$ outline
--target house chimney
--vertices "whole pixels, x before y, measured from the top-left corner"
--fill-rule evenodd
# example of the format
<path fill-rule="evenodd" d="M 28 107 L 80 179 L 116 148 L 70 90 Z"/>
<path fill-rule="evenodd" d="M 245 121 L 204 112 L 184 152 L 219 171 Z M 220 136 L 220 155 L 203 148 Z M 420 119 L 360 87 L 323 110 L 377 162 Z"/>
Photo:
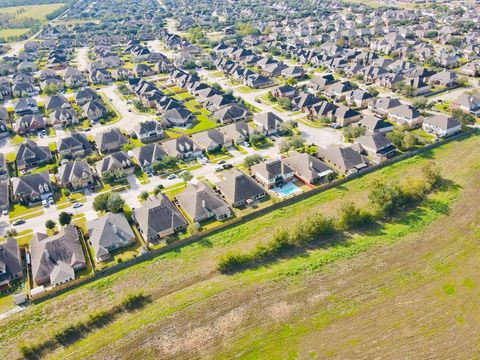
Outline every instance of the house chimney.
<path fill-rule="evenodd" d="M 118 227 L 116 225 L 112 225 L 113 231 L 115 234 L 118 234 Z"/>
<path fill-rule="evenodd" d="M 205 200 L 202 200 L 202 208 L 206 209 L 206 204 Z"/>

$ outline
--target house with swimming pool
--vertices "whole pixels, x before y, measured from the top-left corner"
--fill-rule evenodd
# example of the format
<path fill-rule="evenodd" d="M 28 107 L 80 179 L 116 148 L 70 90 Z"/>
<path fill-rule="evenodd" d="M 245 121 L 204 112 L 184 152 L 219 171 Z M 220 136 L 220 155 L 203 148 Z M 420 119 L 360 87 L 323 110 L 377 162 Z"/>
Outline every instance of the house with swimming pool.
<path fill-rule="evenodd" d="M 282 159 L 281 161 L 294 170 L 295 176 L 307 184 L 312 185 L 327 182 L 335 173 L 322 161 L 309 154 L 305 153 L 292 152 L 288 157 Z"/>
<path fill-rule="evenodd" d="M 266 161 L 252 166 L 251 170 L 256 180 L 266 188 L 271 189 L 277 187 L 281 187 L 286 184 L 294 180 L 295 171 L 288 165 L 284 162 L 280 160 L 274 160 L 272 161 Z"/>

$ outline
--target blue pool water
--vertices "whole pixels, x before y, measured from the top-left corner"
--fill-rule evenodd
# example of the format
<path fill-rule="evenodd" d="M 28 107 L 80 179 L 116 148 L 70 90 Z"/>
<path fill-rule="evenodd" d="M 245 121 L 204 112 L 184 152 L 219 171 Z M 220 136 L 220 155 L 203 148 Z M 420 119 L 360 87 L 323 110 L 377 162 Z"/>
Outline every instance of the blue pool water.
<path fill-rule="evenodd" d="M 274 193 L 280 197 L 285 197 L 298 193 L 302 192 L 301 189 L 291 182 L 284 185 L 280 188 L 281 187 L 275 187 L 271 189 Z"/>

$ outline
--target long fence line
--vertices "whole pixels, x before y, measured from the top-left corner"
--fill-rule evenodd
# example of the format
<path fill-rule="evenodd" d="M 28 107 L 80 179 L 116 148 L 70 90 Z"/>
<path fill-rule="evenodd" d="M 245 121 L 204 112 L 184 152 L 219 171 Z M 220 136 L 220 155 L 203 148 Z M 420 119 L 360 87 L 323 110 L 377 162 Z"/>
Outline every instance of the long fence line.
<path fill-rule="evenodd" d="M 337 179 L 327 184 L 273 204 L 269 206 L 230 220 L 216 227 L 166 245 L 166 246 L 155 249 L 136 257 L 114 265 L 108 268 L 95 271 L 95 273 L 87 276 L 58 286 L 41 294 L 29 297 L 35 303 L 43 301 L 59 295 L 73 289 L 101 278 L 115 273 L 141 262 L 152 259 L 169 251 L 186 246 L 206 237 L 261 216 L 269 213 L 282 207 L 291 205 L 310 197 L 321 193 L 373 172 L 381 169 L 385 167 L 432 150 L 453 141 L 459 141 L 471 136 L 479 133 L 479 129 L 470 129 L 470 130 L 425 146 L 419 149 L 405 153 L 381 163 L 370 167 L 360 172 L 352 174 L 343 178 Z"/>

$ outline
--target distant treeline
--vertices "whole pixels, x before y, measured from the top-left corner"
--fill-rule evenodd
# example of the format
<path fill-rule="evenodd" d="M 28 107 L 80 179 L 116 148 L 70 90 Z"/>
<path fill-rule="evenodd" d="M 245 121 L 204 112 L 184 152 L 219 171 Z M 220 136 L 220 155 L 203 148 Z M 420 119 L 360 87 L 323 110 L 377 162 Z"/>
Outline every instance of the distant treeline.
<path fill-rule="evenodd" d="M 30 5 L 40 5 L 45 4 L 62 3 L 66 1 L 60 0 L 0 0 L 0 8 L 7 7 L 21 6 Z"/>

